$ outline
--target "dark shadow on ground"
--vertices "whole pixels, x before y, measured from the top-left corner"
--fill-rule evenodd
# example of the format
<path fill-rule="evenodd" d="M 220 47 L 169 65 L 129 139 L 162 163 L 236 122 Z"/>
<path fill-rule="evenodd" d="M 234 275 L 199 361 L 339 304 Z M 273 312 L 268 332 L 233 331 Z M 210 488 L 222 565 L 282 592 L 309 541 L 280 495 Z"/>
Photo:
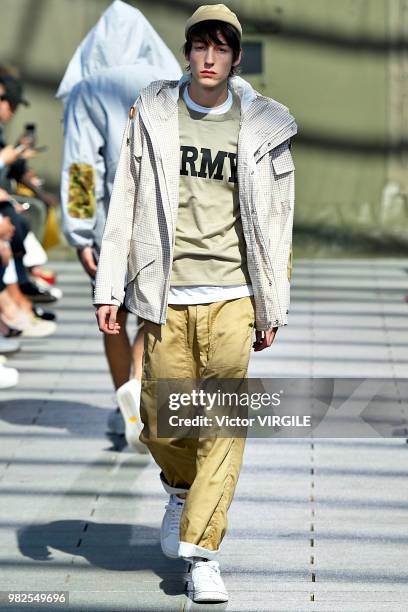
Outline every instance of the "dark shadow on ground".
<path fill-rule="evenodd" d="M 66 430 L 72 434 L 98 438 L 105 436 L 112 446 L 109 450 L 122 450 L 126 444 L 123 436 L 112 435 L 106 432 L 106 424 L 109 411 L 81 402 L 40 399 L 14 399 L 0 402 L 0 419 L 10 424 L 25 426 L 29 425 L 62 429 Z"/>
<path fill-rule="evenodd" d="M 63 520 L 42 524 L 30 525 L 17 531 L 18 548 L 23 556 L 44 563 L 44 569 L 53 562 L 52 548 L 76 557 L 83 557 L 91 566 L 111 571 L 132 572 L 150 570 L 161 578 L 160 588 L 168 595 L 176 595 L 184 592 L 184 574 L 187 564 L 182 560 L 170 560 L 163 556 L 160 546 L 158 530 L 146 526 L 125 524 L 103 523 L 75 520 Z"/>

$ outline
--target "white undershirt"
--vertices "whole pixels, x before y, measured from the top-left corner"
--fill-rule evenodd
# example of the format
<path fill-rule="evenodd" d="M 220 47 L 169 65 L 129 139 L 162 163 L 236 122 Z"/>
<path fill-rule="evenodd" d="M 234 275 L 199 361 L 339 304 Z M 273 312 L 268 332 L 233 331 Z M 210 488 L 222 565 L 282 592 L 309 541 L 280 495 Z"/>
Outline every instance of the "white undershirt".
<path fill-rule="evenodd" d="M 190 96 L 188 91 L 188 87 L 184 87 L 183 96 L 184 101 L 189 108 L 194 111 L 199 113 L 206 114 L 219 115 L 223 114 L 227 112 L 231 109 L 233 103 L 233 99 L 232 92 L 228 89 L 228 95 L 226 101 L 222 104 L 218 106 L 214 107 L 205 107 L 198 104 L 192 100 Z"/>
<path fill-rule="evenodd" d="M 174 286 L 170 287 L 168 301 L 169 304 L 195 304 L 210 303 L 253 295 L 253 290 L 251 285 L 242 285 L 218 286 Z M 216 107 L 206 107 L 199 105 L 192 100 L 188 92 L 188 87 L 184 87 L 183 98 L 187 106 L 192 110 L 198 113 L 219 115 L 227 112 L 231 109 L 233 102 L 232 92 L 229 89 L 227 99 L 223 104 Z"/>

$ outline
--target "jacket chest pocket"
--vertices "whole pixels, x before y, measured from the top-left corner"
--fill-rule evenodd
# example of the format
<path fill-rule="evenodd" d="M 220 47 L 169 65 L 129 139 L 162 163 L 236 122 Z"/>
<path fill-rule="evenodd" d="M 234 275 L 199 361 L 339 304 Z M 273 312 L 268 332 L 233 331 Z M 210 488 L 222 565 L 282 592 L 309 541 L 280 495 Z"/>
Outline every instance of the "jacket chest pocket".
<path fill-rule="evenodd" d="M 272 164 L 276 188 L 276 194 L 279 198 L 281 204 L 282 212 L 288 212 L 292 206 L 294 195 L 294 175 L 293 175 L 295 168 L 292 156 L 287 141 L 281 145 L 270 151 L 270 156 Z"/>
<path fill-rule="evenodd" d="M 256 164 L 257 199 L 260 204 L 257 206 L 259 219 L 268 218 L 288 213 L 293 205 L 294 193 L 294 170 L 295 168 L 290 150 L 287 142 L 272 149 L 259 150 L 255 156 Z"/>

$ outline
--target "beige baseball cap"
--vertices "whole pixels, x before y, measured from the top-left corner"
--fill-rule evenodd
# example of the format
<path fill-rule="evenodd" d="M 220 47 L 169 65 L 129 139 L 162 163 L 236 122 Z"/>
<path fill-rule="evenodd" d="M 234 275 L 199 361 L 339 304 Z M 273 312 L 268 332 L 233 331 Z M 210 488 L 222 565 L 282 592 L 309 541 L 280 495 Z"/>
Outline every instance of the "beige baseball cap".
<path fill-rule="evenodd" d="M 186 22 L 185 31 L 186 36 L 189 29 L 198 23 L 209 20 L 218 20 L 229 24 L 235 27 L 242 37 L 242 27 L 235 13 L 232 12 L 228 7 L 223 4 L 216 4 L 214 5 L 204 5 L 198 8 Z"/>

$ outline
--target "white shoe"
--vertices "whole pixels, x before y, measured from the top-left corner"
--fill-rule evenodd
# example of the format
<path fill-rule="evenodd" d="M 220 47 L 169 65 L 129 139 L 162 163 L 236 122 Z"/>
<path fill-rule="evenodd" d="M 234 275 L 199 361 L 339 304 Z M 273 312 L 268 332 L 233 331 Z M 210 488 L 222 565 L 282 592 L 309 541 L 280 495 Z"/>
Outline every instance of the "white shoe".
<path fill-rule="evenodd" d="M 56 287 L 52 287 L 51 285 L 48 290 L 50 293 L 56 300 L 60 300 L 63 296 L 63 294 L 62 290 Z"/>
<path fill-rule="evenodd" d="M 119 409 L 115 409 L 109 412 L 107 423 L 107 428 L 108 432 L 113 434 L 120 435 L 125 435 L 125 424 L 123 418 Z"/>
<path fill-rule="evenodd" d="M 15 368 L 11 368 L 0 365 L 0 389 L 4 389 L 13 387 L 17 385 L 19 377 L 19 373 Z"/>
<path fill-rule="evenodd" d="M 24 328 L 22 333 L 22 337 L 27 338 L 34 338 L 47 337 L 55 333 L 57 327 L 56 322 L 39 319 L 34 316 L 30 316 L 29 324 Z"/>
<path fill-rule="evenodd" d="M 3 316 L 3 321 L 10 327 L 19 331 L 22 331 L 22 337 L 30 338 L 39 337 L 46 337 L 51 335 L 56 332 L 57 327 L 56 323 L 52 321 L 48 321 L 35 317 L 30 311 L 30 313 L 20 310 L 14 319 L 8 319 Z"/>
<path fill-rule="evenodd" d="M 191 570 L 189 577 L 188 590 L 192 597 L 194 602 L 228 602 L 228 593 L 221 576 L 218 561 L 193 560 Z"/>
<path fill-rule="evenodd" d="M 135 379 L 131 379 L 120 387 L 116 393 L 117 400 L 125 425 L 125 436 L 128 445 L 137 452 L 145 454 L 149 452 L 147 446 L 138 439 L 143 428 L 143 424 L 140 417 L 140 405 L 141 383 Z"/>
<path fill-rule="evenodd" d="M 180 498 L 174 494 L 170 494 L 169 502 L 166 506 L 166 511 L 162 521 L 160 537 L 162 551 L 165 556 L 173 559 L 178 557 L 178 551 L 180 539 L 180 520 L 184 505 L 185 500 Z"/>

